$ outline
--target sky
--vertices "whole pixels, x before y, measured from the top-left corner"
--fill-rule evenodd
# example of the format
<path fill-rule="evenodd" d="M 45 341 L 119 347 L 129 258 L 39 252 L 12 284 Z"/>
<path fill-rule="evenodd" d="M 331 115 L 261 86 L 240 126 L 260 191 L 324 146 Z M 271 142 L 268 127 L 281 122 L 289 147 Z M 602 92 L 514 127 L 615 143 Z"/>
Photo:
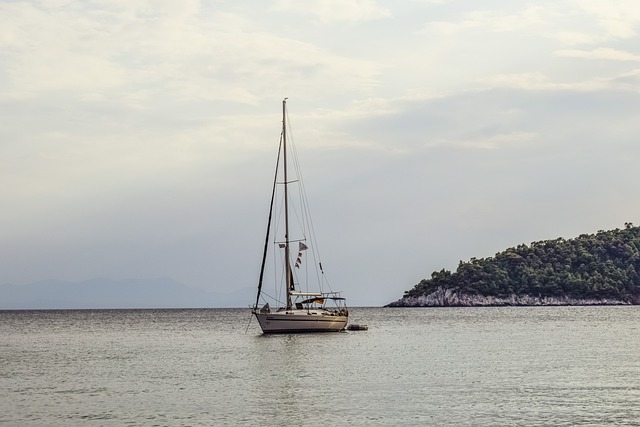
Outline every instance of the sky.
<path fill-rule="evenodd" d="M 281 121 L 281 100 L 286 98 L 325 267 L 334 289 L 343 291 L 351 306 L 382 305 L 395 300 L 436 269 L 455 269 L 462 259 L 487 257 L 518 244 L 624 227 L 625 222 L 640 223 L 640 36 L 640 6 L 636 0 L 473 0 L 353 0 L 167 1 L 133 0 L 3 0 L 0 9 L 0 284 L 24 285 L 41 280 L 85 281 L 94 278 L 132 279 L 171 278 L 190 287 L 219 293 L 256 287 Z"/>

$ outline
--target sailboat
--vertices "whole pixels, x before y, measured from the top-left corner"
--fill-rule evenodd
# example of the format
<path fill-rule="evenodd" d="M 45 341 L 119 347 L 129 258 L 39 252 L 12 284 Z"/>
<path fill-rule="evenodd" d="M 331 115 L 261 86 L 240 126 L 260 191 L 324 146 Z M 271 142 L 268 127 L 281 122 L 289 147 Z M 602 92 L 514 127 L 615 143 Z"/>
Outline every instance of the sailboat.
<path fill-rule="evenodd" d="M 345 298 L 340 293 L 331 290 L 320 261 L 301 175 L 296 151 L 292 139 L 288 134 L 286 98 L 282 101 L 282 128 L 274 178 L 256 300 L 251 310 L 264 333 L 336 332 L 345 330 L 348 320 L 348 311 Z M 273 278 L 274 290 L 270 292 L 264 285 L 268 261 L 273 259 Z"/>

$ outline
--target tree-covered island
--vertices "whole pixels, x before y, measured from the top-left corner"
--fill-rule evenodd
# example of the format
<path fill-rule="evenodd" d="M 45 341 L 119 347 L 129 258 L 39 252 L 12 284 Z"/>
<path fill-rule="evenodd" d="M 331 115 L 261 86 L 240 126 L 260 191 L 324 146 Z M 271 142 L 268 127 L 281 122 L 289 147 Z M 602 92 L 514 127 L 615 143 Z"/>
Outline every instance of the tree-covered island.
<path fill-rule="evenodd" d="M 396 302 L 390 303 L 387 307 L 477 306 L 528 305 L 575 305 L 640 304 L 640 228 L 625 222 L 625 228 L 582 235 L 572 239 L 559 239 L 534 242 L 528 246 L 524 244 L 506 250 L 491 257 L 478 259 L 474 258 L 467 262 L 460 262 L 455 273 L 444 269 L 438 272 L 433 272 L 430 279 L 423 279 Z"/>

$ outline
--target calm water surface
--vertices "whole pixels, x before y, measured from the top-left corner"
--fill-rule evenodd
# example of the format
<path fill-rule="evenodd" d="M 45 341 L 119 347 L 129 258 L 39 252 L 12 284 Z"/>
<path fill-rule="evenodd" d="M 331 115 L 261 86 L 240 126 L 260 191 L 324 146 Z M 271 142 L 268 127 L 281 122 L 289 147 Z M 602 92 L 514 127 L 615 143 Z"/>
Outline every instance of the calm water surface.
<path fill-rule="evenodd" d="M 238 425 L 345 426 L 393 425 L 564 426 L 640 425 L 640 307 L 575 307 L 521 308 L 351 309 L 352 321 L 369 324 L 369 331 L 308 335 L 262 336 L 254 319 L 250 324 L 248 310 L 148 310 L 0 311 L 0 425 L 107 425 L 234 426 Z"/>

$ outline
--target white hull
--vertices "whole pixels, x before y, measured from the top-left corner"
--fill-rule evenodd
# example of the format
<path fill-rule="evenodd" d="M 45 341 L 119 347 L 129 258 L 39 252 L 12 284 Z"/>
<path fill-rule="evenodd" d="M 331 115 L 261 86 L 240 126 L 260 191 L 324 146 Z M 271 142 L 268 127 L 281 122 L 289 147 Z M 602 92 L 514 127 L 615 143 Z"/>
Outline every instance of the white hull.
<path fill-rule="evenodd" d="M 305 310 L 307 309 L 291 309 L 293 310 L 264 313 L 253 311 L 262 329 L 263 333 L 325 332 L 338 332 L 345 329 L 348 321 L 348 315 L 337 315 L 327 310 L 319 309 Z"/>

